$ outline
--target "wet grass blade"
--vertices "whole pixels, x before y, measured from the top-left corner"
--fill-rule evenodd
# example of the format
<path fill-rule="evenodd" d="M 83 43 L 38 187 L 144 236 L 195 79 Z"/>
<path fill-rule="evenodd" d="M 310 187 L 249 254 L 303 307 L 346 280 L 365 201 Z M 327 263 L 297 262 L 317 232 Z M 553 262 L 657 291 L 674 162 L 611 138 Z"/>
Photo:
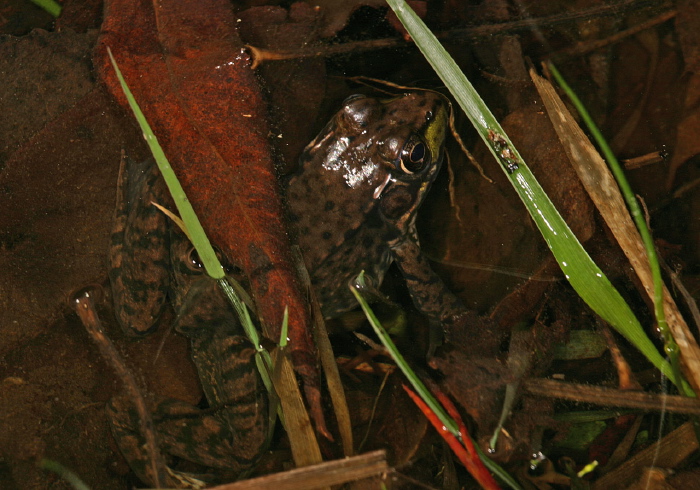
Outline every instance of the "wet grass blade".
<path fill-rule="evenodd" d="M 399 368 L 406 377 L 415 391 L 425 403 L 427 407 L 441 422 L 446 430 L 458 438 L 470 437 L 468 433 L 462 434 L 456 421 L 450 417 L 443 407 L 410 367 L 393 342 L 388 333 L 381 324 L 360 292 L 364 284 L 364 270 L 356 280 L 357 287 L 351 284 L 350 289 L 357 300 L 379 339 L 389 352 Z M 479 451 L 480 456 L 485 466 L 513 489 L 521 488 L 515 480 L 502 468 Z"/>
<path fill-rule="evenodd" d="M 673 380 L 672 370 L 645 333 L 641 325 L 628 305 L 583 248 L 541 187 L 496 119 L 451 57 L 423 22 L 403 0 L 387 0 L 390 5 L 421 51 L 460 105 L 489 149 L 496 159 L 530 214 L 569 282 L 583 300 L 600 316 L 624 336 L 644 354 L 650 362 L 667 376 Z"/>
<path fill-rule="evenodd" d="M 281 376 L 277 378 L 279 383 L 275 384 L 273 375 L 275 371 L 273 359 L 270 354 L 261 344 L 260 338 L 246 306 L 232 285 L 234 281 L 226 276 L 213 248 L 162 149 L 124 79 L 109 48 L 108 53 L 124 93 L 163 176 L 186 228 L 187 234 L 198 253 L 208 275 L 215 279 L 235 309 L 246 333 L 256 350 L 255 362 L 264 384 L 268 391 L 273 412 L 279 400 L 278 413 L 289 436 L 295 461 L 299 466 L 321 461 L 321 455 L 317 440 L 303 402 L 291 363 L 286 357 L 281 356 Z M 275 426 L 270 424 L 270 438 Z M 285 321 L 284 332 L 286 330 L 287 317 L 285 313 Z M 283 391 L 283 396 L 278 395 Z M 237 288 L 242 289 L 239 284 Z"/>
<path fill-rule="evenodd" d="M 397 365 L 408 379 L 414 389 L 426 403 L 431 411 L 435 413 L 445 426 L 447 430 L 456 436 L 459 436 L 459 429 L 455 421 L 451 419 L 447 413 L 433 396 L 428 389 L 412 370 L 393 342 L 387 331 L 383 327 L 362 295 L 359 290 L 363 289 L 364 283 L 364 270 L 356 280 L 358 287 L 350 286 L 350 290 L 356 298 L 367 318 L 383 345 L 388 349 Z"/>
<path fill-rule="evenodd" d="M 681 381 L 680 360 L 678 354 L 678 346 L 675 341 L 668 324 L 664 307 L 664 283 L 661 277 L 661 268 L 656 253 L 656 246 L 637 199 L 617 158 L 581 101 L 554 65 L 550 62 L 547 67 L 559 85 L 569 98 L 586 125 L 590 133 L 603 154 L 610 170 L 614 176 L 619 188 L 618 194 L 622 194 L 646 251 L 646 257 L 642 257 L 640 261 L 647 261 L 653 285 L 653 292 L 650 296 L 654 303 L 654 313 L 657 325 L 665 343 L 664 349 L 670 360 L 676 385 L 680 385 Z M 606 209 L 602 209 L 600 203 L 591 195 L 598 208 L 614 235 L 617 235 L 613 217 L 605 214 Z M 603 165 L 601 158 L 594 161 L 589 159 L 581 170 L 597 164 Z M 587 143 L 587 138 L 583 137 L 569 144 L 580 146 Z M 638 272 L 639 277 L 644 285 L 646 275 Z M 629 256 L 630 251 L 626 250 L 624 244 L 619 242 L 625 254 Z M 624 214 L 621 219 L 627 218 L 626 209 L 622 209 L 619 214 Z M 555 123 L 555 129 L 558 135 L 561 128 Z M 580 155 L 587 155 L 587 151 L 581 151 Z M 633 268 L 636 263 L 630 258 Z M 615 193 L 615 188 L 607 190 Z M 545 100 L 545 107 L 550 108 Z M 587 188 L 585 180 L 581 180 Z M 605 168 L 600 168 L 601 173 Z M 577 173 L 582 173 L 577 168 Z"/>
<path fill-rule="evenodd" d="M 60 16 L 62 8 L 60 4 L 52 0 L 29 0 L 34 4 L 47 12 L 55 18 L 57 18 Z"/>
<path fill-rule="evenodd" d="M 260 370 L 261 375 L 268 390 L 273 386 L 268 373 L 272 371 L 270 355 L 262 348 L 259 336 L 250 316 L 248 309 L 231 285 L 215 252 L 178 179 L 168 161 L 157 139 L 124 79 L 120 70 L 109 48 L 107 49 L 109 56 L 125 96 L 142 130 L 144 137 L 151 151 L 178 210 L 181 220 L 184 224 L 186 233 L 196 250 L 208 275 L 216 280 L 235 309 L 247 335 L 262 358 L 262 365 L 269 368 Z"/>
<path fill-rule="evenodd" d="M 201 224 L 165 155 L 163 150 L 124 79 L 109 48 L 108 53 L 122 88 L 132 110 L 141 128 L 145 139 L 165 180 L 182 220 L 187 228 L 188 235 L 199 255 L 208 275 L 215 279 L 223 279 L 225 275 L 223 268 L 219 262 L 215 252 L 205 233 Z"/>

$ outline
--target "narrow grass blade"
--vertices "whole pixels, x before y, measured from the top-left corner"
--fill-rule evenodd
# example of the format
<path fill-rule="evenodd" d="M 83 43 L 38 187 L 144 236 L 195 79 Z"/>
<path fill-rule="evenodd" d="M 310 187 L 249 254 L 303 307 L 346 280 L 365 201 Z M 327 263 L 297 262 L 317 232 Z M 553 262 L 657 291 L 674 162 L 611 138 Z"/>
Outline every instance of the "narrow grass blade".
<path fill-rule="evenodd" d="M 447 413 L 425 385 L 413 371 L 375 315 L 367 302 L 356 287 L 350 286 L 350 290 L 356 298 L 369 322 L 380 340 L 390 353 L 394 361 L 410 383 L 415 391 L 425 403 L 428 409 L 434 413 L 444 426 L 446 430 L 458 438 L 469 437 L 469 434 L 461 434 L 458 424 Z M 480 457 L 487 468 L 514 489 L 521 488 L 514 479 L 498 465 L 480 452 Z M 364 270 L 357 278 L 356 283 L 361 287 L 364 282 Z"/>
<path fill-rule="evenodd" d="M 578 125 L 557 93 L 548 81 L 531 71 L 531 76 L 549 114 L 555 130 L 579 178 L 635 271 L 648 295 L 653 302 L 658 328 L 665 341 L 664 350 L 671 361 L 676 381 L 681 377 L 678 352 L 688 367 L 687 371 L 691 384 L 697 388 L 700 384 L 700 348 L 679 311 L 668 289 L 664 286 L 652 236 L 636 198 L 614 154 L 583 105 L 553 65 L 549 64 L 548 69 L 573 103 L 605 157 L 605 161 Z"/>
<path fill-rule="evenodd" d="M 53 472 L 57 474 L 66 481 L 76 490 L 90 490 L 90 488 L 81 480 L 79 476 L 56 461 L 46 459 L 42 459 L 39 465 L 42 469 Z"/>
<path fill-rule="evenodd" d="M 34 4 L 47 12 L 54 17 L 57 18 L 60 16 L 62 8 L 58 3 L 52 0 L 29 0 Z"/>
<path fill-rule="evenodd" d="M 219 262 L 215 252 L 205 233 L 201 224 L 183 190 L 158 141 L 125 81 L 109 48 L 108 54 L 128 102 L 143 132 L 144 138 L 149 146 L 159 168 L 164 178 L 175 203 L 181 218 L 187 228 L 189 236 L 200 257 L 208 275 L 215 279 L 223 279 L 225 275 L 223 268 Z"/>
<path fill-rule="evenodd" d="M 459 438 L 459 429 L 455 421 L 451 419 L 420 379 L 414 373 L 404 358 L 398 350 L 392 340 L 375 315 L 364 298 L 360 293 L 357 288 L 351 286 L 350 289 L 360 305 L 368 320 L 372 326 L 383 345 L 388 349 L 397 365 L 406 376 L 413 388 L 427 404 L 431 411 L 435 413 L 449 431 Z M 362 284 L 364 281 L 364 271 L 357 277 L 357 283 Z"/>
<path fill-rule="evenodd" d="M 653 365 L 672 378 L 672 371 L 646 334 L 628 305 L 583 248 L 555 208 L 493 115 L 454 61 L 423 22 L 403 0 L 388 0 L 389 4 L 432 66 L 460 105 L 498 162 L 524 204 L 570 283 L 584 301 L 599 315 L 623 335 L 645 355 Z"/>
<path fill-rule="evenodd" d="M 125 81 L 108 47 L 108 53 L 122 88 L 133 112 L 141 128 L 178 209 L 181 218 L 187 230 L 187 234 L 198 253 L 207 273 L 216 280 L 235 309 L 246 333 L 256 349 L 255 362 L 264 384 L 268 391 L 272 408 L 279 406 L 279 416 L 287 430 L 295 462 L 300 466 L 316 463 L 322 460 L 319 447 L 303 401 L 291 362 L 285 355 L 279 355 L 279 371 L 282 376 L 274 377 L 275 369 L 274 362 L 269 352 L 263 348 L 247 307 L 236 292 L 236 288 L 241 289 L 240 285 L 231 286 L 232 279 L 226 277 L 223 269 L 200 223 L 163 151 Z M 285 310 L 284 329 L 286 340 L 287 316 Z M 274 428 L 271 423 L 270 430 Z"/>
<path fill-rule="evenodd" d="M 257 364 L 264 383 L 269 393 L 273 386 L 270 376 L 272 369 L 271 359 L 268 352 L 262 348 L 259 336 L 250 316 L 248 309 L 229 282 L 225 275 L 224 270 L 189 201 L 152 130 L 124 79 L 109 47 L 108 52 L 114 69 L 131 108 L 140 126 L 177 207 L 187 235 L 195 248 L 203 264 L 208 275 L 216 280 L 235 309 L 243 327 L 248 337 L 256 348 Z"/>

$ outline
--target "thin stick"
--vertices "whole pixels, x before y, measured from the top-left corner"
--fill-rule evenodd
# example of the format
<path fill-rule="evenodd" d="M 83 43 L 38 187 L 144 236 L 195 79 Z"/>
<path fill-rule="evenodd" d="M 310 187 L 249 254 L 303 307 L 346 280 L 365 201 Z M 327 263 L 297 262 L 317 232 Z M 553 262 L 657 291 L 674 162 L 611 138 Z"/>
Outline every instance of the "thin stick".
<path fill-rule="evenodd" d="M 645 411 L 663 411 L 693 415 L 700 415 L 700 401 L 696 398 L 673 395 L 655 394 L 638 391 L 620 390 L 596 386 L 569 383 L 547 379 L 535 378 L 523 382 L 522 387 L 523 393 L 537 396 L 590 403 L 602 406 L 638 409 Z"/>
<path fill-rule="evenodd" d="M 133 374 L 125 365 L 116 349 L 105 333 L 97 313 L 93 299 L 95 292 L 90 288 L 85 288 L 74 294 L 71 303 L 88 333 L 97 345 L 103 358 L 114 370 L 121 380 L 126 391 L 134 403 L 138 412 L 140 425 L 140 430 L 146 441 L 146 450 L 149 456 L 151 470 L 153 477 L 153 483 L 157 488 L 161 488 L 161 484 L 166 482 L 167 467 L 156 442 L 154 424 L 151 415 L 146 406 L 145 400 L 139 389 Z"/>
<path fill-rule="evenodd" d="M 618 17 L 627 12 L 636 12 L 644 8 L 663 8 L 664 2 L 654 0 L 628 0 L 614 5 L 603 5 L 581 10 L 576 10 L 538 18 L 527 18 L 514 21 L 458 29 L 437 33 L 437 37 L 444 42 L 463 44 L 471 43 L 475 39 L 481 39 L 527 31 L 537 28 L 544 30 L 558 25 L 601 17 Z M 285 52 L 279 51 L 273 51 L 251 46 L 246 46 L 253 59 L 253 68 L 257 68 L 261 63 L 266 62 L 301 58 L 320 57 L 327 57 L 352 53 L 359 53 L 381 49 L 396 49 L 412 47 L 414 43 L 405 41 L 402 37 L 377 39 L 339 44 L 329 44 L 309 45 L 297 50 Z M 670 11 L 663 14 L 667 16 L 676 11 Z M 649 28 L 646 22 L 641 28 Z M 569 49 L 581 49 L 578 45 Z M 657 18 L 652 20 L 658 22 L 664 21 Z"/>

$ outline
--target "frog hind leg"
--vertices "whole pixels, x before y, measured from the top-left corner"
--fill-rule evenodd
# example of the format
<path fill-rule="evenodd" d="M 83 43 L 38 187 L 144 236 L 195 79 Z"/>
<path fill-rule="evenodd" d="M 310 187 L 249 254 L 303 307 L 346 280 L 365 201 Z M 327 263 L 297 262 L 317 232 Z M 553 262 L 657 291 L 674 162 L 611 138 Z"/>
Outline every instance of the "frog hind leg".
<path fill-rule="evenodd" d="M 163 448 L 167 453 L 203 466 L 224 471 L 235 478 L 255 467 L 263 451 L 264 447 L 265 434 L 260 427 L 252 427 L 247 430 L 243 429 L 237 421 L 251 418 L 250 400 L 240 400 L 228 406 L 201 410 L 176 400 L 171 400 L 159 406 L 156 424 L 158 428 L 159 439 Z"/>
<path fill-rule="evenodd" d="M 207 467 L 219 469 L 216 476 L 226 475 L 234 479 L 254 467 L 266 447 L 268 420 L 268 402 L 255 366 L 254 351 L 249 341 L 239 334 L 240 326 L 230 318 L 230 312 L 221 304 L 213 305 L 211 310 L 203 306 L 212 304 L 206 297 L 218 297 L 218 286 L 214 282 L 205 278 L 194 283 L 176 322 L 176 329 L 191 339 L 193 357 L 209 407 L 202 409 L 178 400 L 162 398 L 151 411 L 159 449 L 164 453 Z M 144 450 L 145 440 L 133 400 L 123 396 L 114 398 L 108 405 L 108 412 L 114 436 L 122 453 L 137 476 L 145 482 L 154 483 L 149 479 L 150 459 Z M 212 473 L 199 473 L 187 476 L 214 484 L 218 479 Z M 180 481 L 187 475 L 177 474 Z"/>
<path fill-rule="evenodd" d="M 165 307 L 168 287 L 168 219 L 151 202 L 167 205 L 171 200 L 156 164 L 151 160 L 136 164 L 127 157 L 122 159 L 120 168 L 114 224 L 111 237 L 109 278 L 111 283 L 115 314 L 126 334 L 144 334 L 150 331 Z"/>
<path fill-rule="evenodd" d="M 113 435 L 122 454 L 132 470 L 141 481 L 153 487 L 157 485 L 155 474 L 157 471 L 159 484 L 168 488 L 180 488 L 186 480 L 180 477 L 167 467 L 158 439 L 156 438 L 158 446 L 156 454 L 150 456 L 146 448 L 147 443 L 142 430 L 142 425 L 134 401 L 126 396 L 116 396 L 108 403 L 106 409 Z"/>
<path fill-rule="evenodd" d="M 232 420 L 250 418 L 249 404 L 243 401 L 218 409 L 201 409 L 179 400 L 162 398 L 153 411 L 153 419 L 158 447 L 161 452 L 156 458 L 162 458 L 162 454 L 168 454 L 219 471 L 211 472 L 199 467 L 196 473 L 185 474 L 168 469 L 165 478 L 161 472 L 161 485 L 164 481 L 173 486 L 179 486 L 186 480 L 197 480 L 210 484 L 220 482 L 225 474 L 233 479 L 254 467 L 262 453 L 263 444 L 254 442 L 264 440 L 241 430 L 233 434 L 237 424 L 231 424 Z M 108 404 L 107 411 L 113 435 L 121 452 L 138 478 L 146 483 L 154 484 L 151 459 L 145 449 L 146 442 L 134 403 L 124 395 L 113 398 Z"/>
<path fill-rule="evenodd" d="M 237 472 L 245 471 L 253 466 L 266 447 L 268 428 L 268 403 L 263 384 L 255 364 L 255 351 L 252 344 L 243 334 L 243 330 L 233 309 L 214 280 L 205 276 L 192 282 L 175 323 L 175 330 L 191 339 L 192 357 L 198 372 L 203 391 L 210 408 L 202 412 L 200 420 L 179 427 L 185 436 L 169 440 L 169 452 L 207 466 L 232 468 Z M 182 441 L 198 441 L 199 451 L 191 452 L 192 445 L 182 445 Z"/>

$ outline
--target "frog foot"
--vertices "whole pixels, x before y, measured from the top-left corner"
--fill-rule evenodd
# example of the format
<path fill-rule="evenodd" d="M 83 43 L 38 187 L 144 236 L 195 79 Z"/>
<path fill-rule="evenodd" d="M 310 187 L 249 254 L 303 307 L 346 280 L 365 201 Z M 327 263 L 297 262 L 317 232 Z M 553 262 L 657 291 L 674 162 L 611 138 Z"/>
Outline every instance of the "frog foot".
<path fill-rule="evenodd" d="M 234 478 L 254 467 L 261 454 L 257 435 L 231 434 L 229 418 L 246 417 L 245 413 L 232 413 L 242 408 L 240 404 L 219 409 L 200 409 L 179 400 L 163 398 L 152 412 L 158 446 L 162 452 L 207 467 L 216 469 Z M 147 483 L 153 484 L 150 458 L 145 449 L 145 439 L 140 429 L 140 422 L 133 401 L 123 395 L 112 398 L 107 407 L 113 434 L 122 453 L 138 478 Z M 213 472 L 199 473 L 183 473 L 167 466 L 166 486 L 181 488 L 198 488 L 218 482 L 222 476 Z M 247 447 L 246 441 L 252 441 L 256 448 Z"/>

